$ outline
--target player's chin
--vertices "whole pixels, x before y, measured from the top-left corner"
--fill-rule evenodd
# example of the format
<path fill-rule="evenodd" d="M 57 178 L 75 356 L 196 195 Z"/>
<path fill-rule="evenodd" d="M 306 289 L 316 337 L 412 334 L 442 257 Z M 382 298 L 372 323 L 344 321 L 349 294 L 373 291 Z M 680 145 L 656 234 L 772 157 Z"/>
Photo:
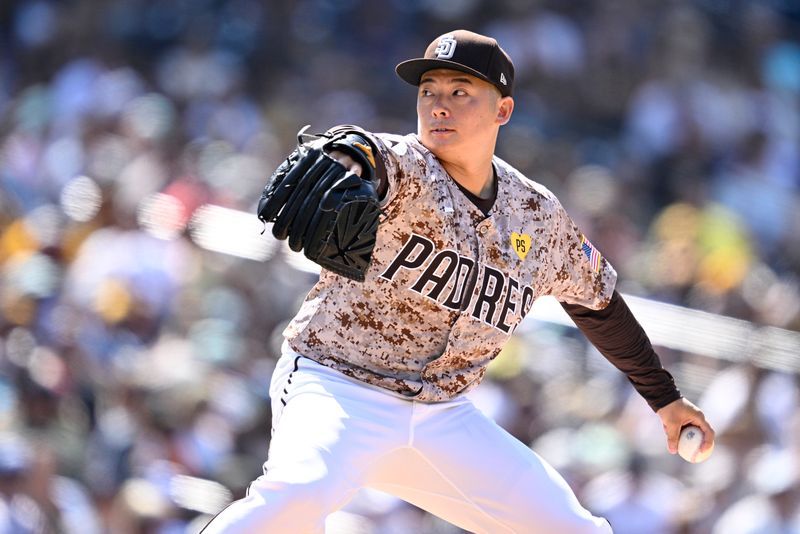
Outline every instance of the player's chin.
<path fill-rule="evenodd" d="M 421 137 L 422 144 L 427 148 L 435 152 L 436 148 L 440 149 L 451 148 L 457 144 L 457 137 L 454 131 L 450 131 L 449 133 L 445 134 L 439 132 L 435 133 L 429 131 L 424 133 Z"/>

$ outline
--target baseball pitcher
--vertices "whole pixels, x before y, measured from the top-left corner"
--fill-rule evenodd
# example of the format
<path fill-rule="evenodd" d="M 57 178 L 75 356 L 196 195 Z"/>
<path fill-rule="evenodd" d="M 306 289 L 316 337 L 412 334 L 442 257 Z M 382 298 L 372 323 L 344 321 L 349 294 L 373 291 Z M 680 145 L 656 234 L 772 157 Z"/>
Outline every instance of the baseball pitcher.
<path fill-rule="evenodd" d="M 514 107 L 512 61 L 494 39 L 459 29 L 434 39 L 421 58 L 401 62 L 395 69 L 400 78 L 417 87 L 418 132 L 407 135 L 373 133 L 345 124 L 317 136 L 300 132 L 298 147 L 268 180 L 258 210 L 260 219 L 272 223 L 272 233 L 323 267 L 320 278 L 285 331 L 283 349 L 270 385 L 273 413 L 272 438 L 263 474 L 253 481 L 246 497 L 230 505 L 208 524 L 204 533 L 322 534 L 326 515 L 342 507 L 363 486 L 391 493 L 472 533 L 610 533 L 611 526 L 585 509 L 560 474 L 535 453 L 482 414 L 464 394 L 480 383 L 486 370 L 540 295 L 554 296 L 598 350 L 625 375 L 663 422 L 669 451 L 675 454 L 681 427 L 696 424 L 706 434 L 702 449 L 713 446 L 714 433 L 700 410 L 682 396 L 615 287 L 617 273 L 573 221 L 553 194 L 494 155 L 499 128 L 510 120 Z"/>

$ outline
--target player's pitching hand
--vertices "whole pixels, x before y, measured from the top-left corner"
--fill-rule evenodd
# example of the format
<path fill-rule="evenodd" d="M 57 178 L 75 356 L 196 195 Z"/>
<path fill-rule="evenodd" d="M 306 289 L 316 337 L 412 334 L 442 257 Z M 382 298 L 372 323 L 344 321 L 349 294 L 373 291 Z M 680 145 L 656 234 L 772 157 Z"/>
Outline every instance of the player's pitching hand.
<path fill-rule="evenodd" d="M 700 409 L 685 398 L 680 398 L 665 406 L 658 410 L 657 413 L 661 420 L 666 434 L 668 449 L 671 454 L 676 454 L 678 451 L 678 445 L 680 433 L 682 428 L 687 425 L 694 425 L 698 427 L 703 431 L 704 437 L 703 442 L 700 448 L 700 454 L 712 448 L 714 444 L 715 432 Z"/>

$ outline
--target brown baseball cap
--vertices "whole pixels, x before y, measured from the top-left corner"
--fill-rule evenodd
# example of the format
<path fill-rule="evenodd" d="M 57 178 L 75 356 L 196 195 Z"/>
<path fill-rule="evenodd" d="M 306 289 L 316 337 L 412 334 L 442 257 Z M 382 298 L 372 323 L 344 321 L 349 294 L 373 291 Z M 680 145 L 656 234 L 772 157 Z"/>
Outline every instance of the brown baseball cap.
<path fill-rule="evenodd" d="M 460 29 L 438 36 L 427 48 L 423 58 L 412 59 L 399 63 L 395 69 L 399 77 L 408 83 L 417 86 L 424 72 L 439 68 L 456 70 L 470 74 L 486 81 L 496 86 L 503 96 L 512 96 L 513 89 L 514 67 L 509 55 L 500 47 L 495 39 L 466 30 Z"/>

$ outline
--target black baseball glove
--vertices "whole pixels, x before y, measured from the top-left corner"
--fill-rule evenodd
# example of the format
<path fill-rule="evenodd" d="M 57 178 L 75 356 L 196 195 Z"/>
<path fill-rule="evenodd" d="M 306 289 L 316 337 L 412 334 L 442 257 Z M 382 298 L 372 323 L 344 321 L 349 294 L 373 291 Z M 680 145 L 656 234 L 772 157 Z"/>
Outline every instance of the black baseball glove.
<path fill-rule="evenodd" d="M 362 282 L 371 260 L 381 212 L 374 182 L 376 166 L 372 145 L 364 135 L 354 130 L 339 130 L 317 136 L 305 134 L 306 127 L 298 133 L 298 146 L 270 177 L 262 193 L 258 208 L 258 216 L 264 223 L 271 222 L 273 235 L 280 240 L 287 239 L 291 249 L 295 251 L 303 250 L 306 257 L 332 272 Z M 354 174 L 326 154 L 333 150 L 343 151 L 362 165 L 362 177 Z"/>

